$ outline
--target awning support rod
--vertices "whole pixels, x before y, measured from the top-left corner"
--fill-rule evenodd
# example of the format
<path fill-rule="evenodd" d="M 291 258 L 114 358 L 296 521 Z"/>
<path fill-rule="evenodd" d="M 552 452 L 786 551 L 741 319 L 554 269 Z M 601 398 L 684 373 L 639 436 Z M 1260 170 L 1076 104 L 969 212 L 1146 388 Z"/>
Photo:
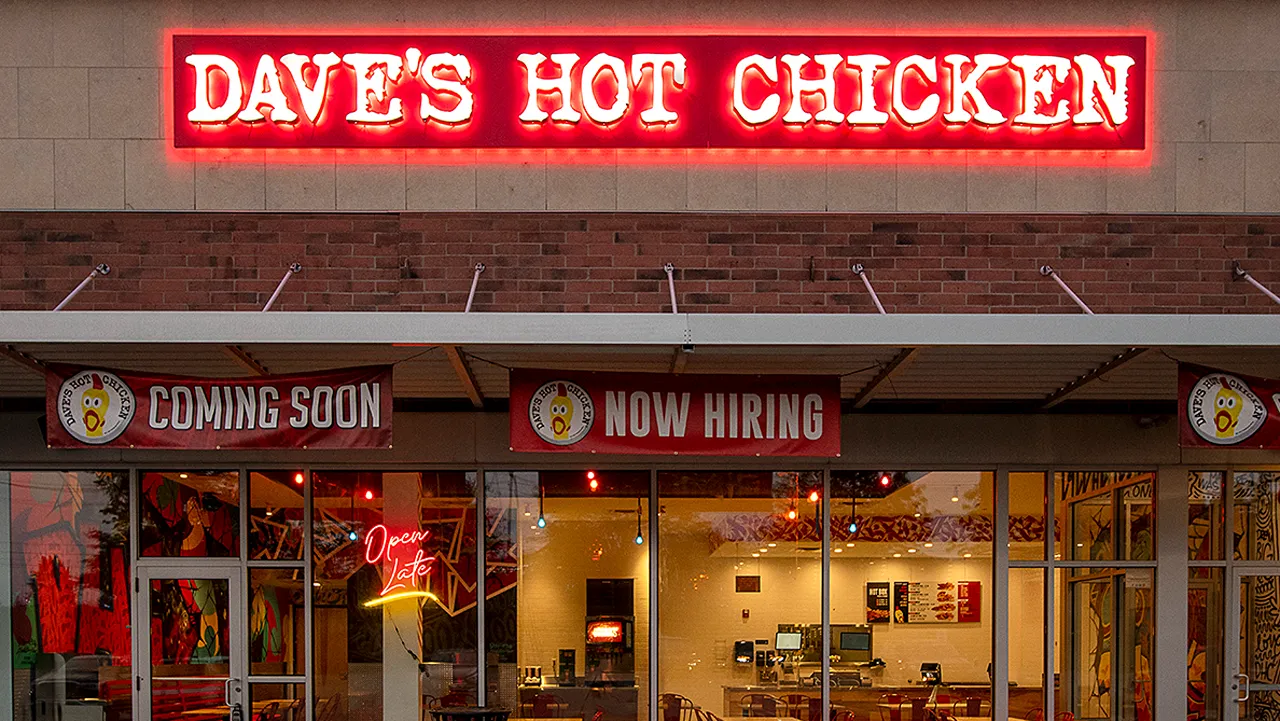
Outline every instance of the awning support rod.
<path fill-rule="evenodd" d="M 477 263 L 474 267 L 474 271 L 473 278 L 464 310 L 464 313 L 470 313 L 477 288 L 480 275 L 485 271 L 486 267 L 485 263 Z"/>
<path fill-rule="evenodd" d="M 662 267 L 667 276 L 672 308 L 672 314 L 678 314 L 677 301 L 674 283 L 674 272 L 675 268 L 672 263 L 667 263 Z"/>
<path fill-rule="evenodd" d="M 295 274 L 301 272 L 302 268 L 301 264 L 294 262 L 289 267 L 277 286 L 275 290 L 263 307 L 261 312 L 265 312 L 269 311 L 291 277 Z"/>
<path fill-rule="evenodd" d="M 1068 286 L 1051 266 L 1047 265 L 1043 265 L 1040 269 L 1041 275 L 1051 277 L 1070 298 L 1088 315 L 1095 315 L 1094 311 Z"/>
<path fill-rule="evenodd" d="M 1279 296 L 1264 286 L 1243 269 L 1237 260 L 1233 264 L 1233 280 L 1245 280 L 1271 299 L 1275 303 L 1280 304 L 1280 296 Z"/>
<path fill-rule="evenodd" d="M 880 315 L 888 315 L 871 283 L 865 271 L 864 265 L 859 263 L 852 266 L 852 271 L 860 277 L 872 299 Z"/>
<path fill-rule="evenodd" d="M 100 275 L 108 275 L 110 272 L 110 265 L 103 263 L 97 265 L 62 301 L 55 306 L 54 311 L 61 311 L 73 298 L 90 284 L 94 278 Z"/>

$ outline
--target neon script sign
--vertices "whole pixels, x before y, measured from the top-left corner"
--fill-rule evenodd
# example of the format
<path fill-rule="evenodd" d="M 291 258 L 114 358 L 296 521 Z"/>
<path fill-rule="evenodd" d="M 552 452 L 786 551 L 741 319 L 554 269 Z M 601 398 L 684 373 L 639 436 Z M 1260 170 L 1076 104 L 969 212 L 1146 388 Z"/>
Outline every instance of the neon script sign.
<path fill-rule="evenodd" d="M 1148 148 L 1150 67 L 1147 36 L 792 36 L 778 35 L 255 35 L 207 34 L 173 35 L 170 111 L 176 148 L 686 148 L 975 149 L 1138 151 Z"/>
<path fill-rule="evenodd" d="M 432 596 L 428 590 L 430 575 L 433 569 L 435 558 L 426 556 L 421 546 L 431 535 L 429 530 L 414 530 L 395 535 L 391 534 L 385 525 L 379 524 L 369 529 L 365 536 L 365 561 L 371 565 L 382 564 L 384 584 L 377 596 L 382 600 L 407 595 Z"/>

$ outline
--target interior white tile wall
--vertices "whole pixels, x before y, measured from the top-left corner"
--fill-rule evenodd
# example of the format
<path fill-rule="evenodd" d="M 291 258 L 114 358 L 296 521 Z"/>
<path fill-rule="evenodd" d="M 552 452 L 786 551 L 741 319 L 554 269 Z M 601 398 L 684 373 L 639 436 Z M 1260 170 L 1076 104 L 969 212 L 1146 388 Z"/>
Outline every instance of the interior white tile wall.
<path fill-rule="evenodd" d="M 1280 55 L 1272 47 L 1280 29 L 1280 3 L 1257 0 L 1086 0 L 1053 4 L 1001 1 L 881 0 L 857 3 L 684 0 L 447 0 L 274 0 L 268 3 L 233 0 L 6 0 L 0 3 L 0 209 L 419 210 L 772 210 L 821 211 L 1280 212 Z M 572 163 L 545 152 L 523 153 L 511 163 L 460 157 L 436 166 L 408 160 L 403 152 L 302 167 L 294 163 L 228 161 L 212 154 L 190 163 L 167 154 L 163 120 L 163 38 L 166 29 L 204 28 L 297 30 L 467 28 L 536 29 L 598 27 L 908 30 L 950 28 L 959 30 L 1109 28 L 1155 32 L 1155 153 L 1150 168 L 998 168 L 964 161 L 935 166 L 893 159 L 866 166 L 817 155 L 813 161 L 775 163 L 747 151 L 734 164 L 694 162 L 678 151 L 662 162 L 604 158 Z"/>

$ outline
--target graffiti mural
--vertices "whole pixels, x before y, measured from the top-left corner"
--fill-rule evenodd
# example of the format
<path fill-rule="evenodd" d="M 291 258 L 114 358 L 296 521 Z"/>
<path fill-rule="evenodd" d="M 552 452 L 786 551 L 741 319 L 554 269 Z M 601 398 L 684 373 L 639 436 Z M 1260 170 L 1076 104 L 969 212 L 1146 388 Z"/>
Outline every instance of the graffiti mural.
<path fill-rule="evenodd" d="M 149 472 L 142 475 L 140 500 L 141 530 L 141 552 L 143 556 L 232 557 L 239 555 L 239 475 L 234 472 L 197 473 L 193 472 Z"/>

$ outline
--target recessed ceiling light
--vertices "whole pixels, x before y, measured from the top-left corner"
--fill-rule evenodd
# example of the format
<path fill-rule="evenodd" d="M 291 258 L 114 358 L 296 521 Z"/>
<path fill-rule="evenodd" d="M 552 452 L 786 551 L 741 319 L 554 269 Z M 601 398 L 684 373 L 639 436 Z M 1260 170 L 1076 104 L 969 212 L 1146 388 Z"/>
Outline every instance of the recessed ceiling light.
<path fill-rule="evenodd" d="M 754 558 L 759 558 L 760 554 L 758 553 L 753 553 L 752 556 Z"/>
<path fill-rule="evenodd" d="M 759 551 L 761 553 L 766 553 L 768 552 L 768 548 L 760 548 Z"/>
<path fill-rule="evenodd" d="M 908 553 L 916 553 L 917 551 L 917 549 L 913 548 L 909 549 L 908 548 Z"/>
<path fill-rule="evenodd" d="M 903 555 L 900 553 L 894 553 L 893 556 L 895 558 L 899 558 Z"/>
<path fill-rule="evenodd" d="M 964 553 L 963 556 L 963 558 L 970 558 L 972 557 L 972 553 Z"/>
<path fill-rule="evenodd" d="M 915 518 L 920 518 L 922 514 L 920 512 L 916 512 L 913 514 Z"/>
<path fill-rule="evenodd" d="M 925 548 L 931 548 L 935 545 L 931 542 L 926 542 L 924 545 Z"/>
<path fill-rule="evenodd" d="M 836 553 L 842 553 L 844 549 L 840 548 L 837 548 L 833 550 Z"/>
<path fill-rule="evenodd" d="M 182 479 L 186 479 L 189 477 L 187 473 L 180 473 L 179 476 Z"/>
<path fill-rule="evenodd" d="M 766 545 L 770 548 L 776 547 L 778 545 L 775 543 L 769 543 Z"/>
<path fill-rule="evenodd" d="M 845 546 L 851 548 L 855 546 L 856 545 L 852 542 L 849 542 L 845 544 Z"/>

